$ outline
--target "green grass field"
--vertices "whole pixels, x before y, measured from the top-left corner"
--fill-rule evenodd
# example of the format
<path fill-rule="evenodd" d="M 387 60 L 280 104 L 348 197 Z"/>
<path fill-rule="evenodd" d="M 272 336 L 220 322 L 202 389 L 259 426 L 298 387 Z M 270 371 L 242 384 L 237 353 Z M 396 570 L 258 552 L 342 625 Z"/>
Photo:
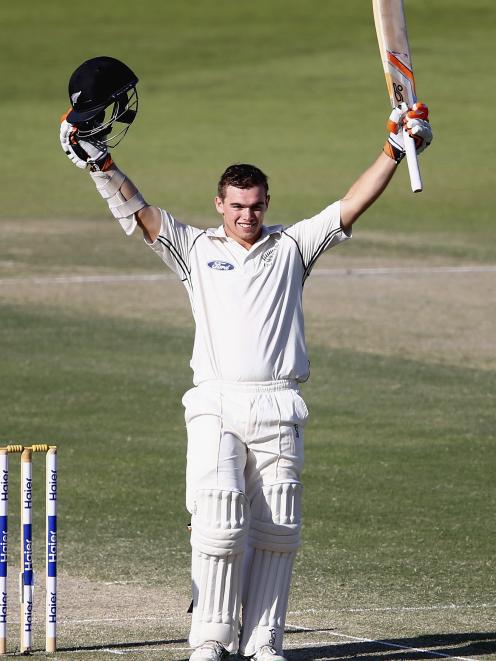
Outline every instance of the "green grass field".
<path fill-rule="evenodd" d="M 193 331 L 185 293 L 175 280 L 144 282 L 139 276 L 167 272 L 136 236 L 127 240 L 106 212 L 87 175 L 73 168 L 58 146 L 58 118 L 67 106 L 66 84 L 71 71 L 85 58 L 105 53 L 124 59 L 140 76 L 140 113 L 115 156 L 151 202 L 167 207 L 181 219 L 203 226 L 218 223 L 211 203 L 218 175 L 230 161 L 257 162 L 270 176 L 272 200 L 268 223 L 291 223 L 339 197 L 382 147 L 388 104 L 369 3 L 356 0 L 218 2 L 125 2 L 79 8 L 30 1 L 0 8 L 3 29 L 0 49 L 6 73 L 2 102 L 3 200 L 0 222 L 0 437 L 6 442 L 55 442 L 60 446 L 60 659 L 110 660 L 117 653 L 132 659 L 187 659 L 189 545 L 184 504 L 185 431 L 180 398 L 191 382 L 189 363 Z M 353 241 L 323 258 L 306 288 L 306 320 L 313 374 L 303 390 L 311 412 L 306 438 L 304 543 L 297 562 L 289 610 L 287 644 L 289 661 L 458 658 L 489 661 L 496 657 L 495 506 L 495 342 L 493 190 L 486 114 L 495 94 L 487 79 L 495 11 L 490 1 L 405 0 L 420 98 L 429 104 L 436 140 L 420 161 L 426 190 L 413 197 L 404 167 L 383 197 L 358 224 Z M 43 601 L 41 483 L 35 484 L 38 574 L 37 603 Z M 18 523 L 13 515 L 11 531 L 12 622 L 17 616 L 15 590 Z M 12 470 L 12 512 L 16 512 L 18 475 Z M 134 275 L 128 282 L 83 278 Z M 11 624 L 9 650 L 15 651 L 17 625 Z M 39 614 L 36 645 L 43 646 Z"/>

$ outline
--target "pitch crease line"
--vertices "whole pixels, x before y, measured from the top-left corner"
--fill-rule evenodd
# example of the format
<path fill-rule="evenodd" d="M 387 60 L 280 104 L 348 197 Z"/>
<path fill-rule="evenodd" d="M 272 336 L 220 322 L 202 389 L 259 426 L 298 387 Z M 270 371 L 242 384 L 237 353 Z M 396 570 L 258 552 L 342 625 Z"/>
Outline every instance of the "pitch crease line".
<path fill-rule="evenodd" d="M 299 616 L 308 614 L 331 613 L 393 612 L 421 612 L 441 610 L 489 609 L 496 608 L 496 604 L 481 604 L 467 605 L 454 604 L 447 605 L 412 607 L 408 607 L 356 608 L 330 609 L 309 609 L 298 611 L 289 611 L 287 616 Z M 77 619 L 65 618 L 59 621 L 62 624 L 69 625 L 86 624 L 98 622 L 108 622 L 121 621 L 121 622 L 166 620 L 171 621 L 181 621 L 181 616 L 138 616 L 114 618 L 99 618 Z M 307 629 L 301 626 L 288 624 L 288 629 L 292 626 L 310 631 L 314 631 L 311 628 Z"/>
<path fill-rule="evenodd" d="M 17 284 L 27 283 L 32 284 L 93 284 L 139 282 L 150 282 L 172 280 L 177 280 L 176 275 L 164 273 L 166 274 L 98 274 L 86 275 L 64 276 L 31 276 L 0 279 L 0 285 Z"/>
<path fill-rule="evenodd" d="M 404 645 L 394 643 L 384 640 L 359 637 L 355 636 L 351 636 L 337 632 L 329 632 L 329 635 L 337 637 L 341 637 L 360 642 L 367 642 L 385 646 L 386 647 L 390 647 L 396 649 L 401 649 L 418 652 L 441 658 L 454 659 L 458 661 L 478 661 L 475 657 L 468 658 L 466 657 L 461 657 L 434 651 L 423 648 Z"/>
<path fill-rule="evenodd" d="M 66 618 L 60 621 L 61 624 L 68 625 L 87 624 L 103 622 L 123 622 L 146 621 L 180 621 L 180 617 L 167 616 L 169 617 L 153 616 L 132 616 L 134 617 L 104 618 L 74 619 Z"/>
<path fill-rule="evenodd" d="M 311 275 L 319 277 L 334 276 L 362 276 L 395 275 L 454 274 L 483 273 L 491 273 L 496 272 L 496 265 L 485 265 L 483 266 L 449 266 L 373 267 L 325 268 L 313 269 Z M 154 273 L 146 274 L 99 274 L 64 276 L 28 276 L 22 277 L 0 278 L 0 286 L 23 284 L 113 284 L 133 282 L 156 282 L 172 280 L 178 280 L 175 275 L 166 273 L 160 274 Z"/>
<path fill-rule="evenodd" d="M 100 652 L 117 655 L 142 654 L 152 655 L 155 654 L 159 654 L 163 655 L 165 650 L 161 647 L 153 646 L 147 646 L 145 642 L 142 647 L 137 648 L 133 646 L 131 647 L 117 650 L 110 646 L 97 650 Z M 61 651 L 65 654 L 95 654 L 95 649 L 86 649 L 82 648 L 80 649 L 66 650 L 62 649 Z M 178 652 L 191 651 L 191 647 L 176 647 L 165 645 L 163 646 L 167 648 L 167 651 Z"/>
<path fill-rule="evenodd" d="M 339 613 L 382 612 L 415 612 L 443 610 L 489 609 L 496 608 L 496 604 L 475 604 L 463 605 L 459 604 L 431 606 L 409 607 L 397 607 L 357 608 L 329 609 L 309 609 L 297 611 L 291 611 L 287 614 L 294 616 L 309 614 L 328 613 Z"/>
<path fill-rule="evenodd" d="M 318 276 L 345 275 L 358 275 L 362 276 L 373 275 L 396 275 L 409 274 L 413 275 L 434 274 L 453 274 L 476 273 L 487 273 L 496 272 L 496 266 L 492 265 L 474 266 L 421 266 L 399 267 L 371 267 L 327 268 L 315 269 L 312 274 Z"/>

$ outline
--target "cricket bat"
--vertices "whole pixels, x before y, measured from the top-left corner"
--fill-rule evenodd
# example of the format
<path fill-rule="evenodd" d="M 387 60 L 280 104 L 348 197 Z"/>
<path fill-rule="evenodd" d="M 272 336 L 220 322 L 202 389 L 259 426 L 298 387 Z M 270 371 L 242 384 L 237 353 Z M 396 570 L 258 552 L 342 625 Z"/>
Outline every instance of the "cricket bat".
<path fill-rule="evenodd" d="M 403 0 L 372 0 L 375 25 L 388 91 L 392 107 L 404 102 L 411 106 L 415 103 L 417 99 L 409 46 Z M 412 192 L 422 192 L 422 184 L 414 141 L 404 128 L 403 136 Z"/>

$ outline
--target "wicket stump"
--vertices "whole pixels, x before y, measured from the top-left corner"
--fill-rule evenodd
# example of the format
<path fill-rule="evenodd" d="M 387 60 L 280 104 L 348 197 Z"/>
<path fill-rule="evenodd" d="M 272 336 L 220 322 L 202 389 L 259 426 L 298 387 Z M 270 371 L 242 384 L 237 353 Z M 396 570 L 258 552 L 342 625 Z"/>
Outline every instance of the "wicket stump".
<path fill-rule="evenodd" d="M 21 607 L 20 612 L 20 650 L 22 654 L 29 654 L 32 648 L 34 574 L 33 563 L 32 520 L 32 482 L 33 478 L 32 463 L 32 453 L 45 453 L 46 457 L 46 642 L 46 652 L 56 652 L 57 598 L 57 447 L 43 444 L 37 444 L 26 447 L 19 445 L 10 445 L 0 448 L 0 524 L 1 528 L 0 557 L 0 654 L 7 654 L 7 630 L 8 608 L 7 582 L 9 473 L 9 454 L 21 453 L 21 567 L 19 586 Z"/>

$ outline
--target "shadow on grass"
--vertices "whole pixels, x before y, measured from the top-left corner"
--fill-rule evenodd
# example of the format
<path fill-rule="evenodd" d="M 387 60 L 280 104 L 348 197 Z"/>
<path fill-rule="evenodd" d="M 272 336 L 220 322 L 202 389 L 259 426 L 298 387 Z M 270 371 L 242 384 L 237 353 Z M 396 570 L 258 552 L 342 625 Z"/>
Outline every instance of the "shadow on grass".
<path fill-rule="evenodd" d="M 356 659 L 360 661 L 395 661 L 443 658 L 470 658 L 474 661 L 481 655 L 496 655 L 496 633 L 468 632 L 470 633 L 437 634 L 386 640 L 329 643 L 287 650 L 286 654 L 288 661 L 335 661 L 341 659 Z M 59 648 L 57 652 L 99 651 L 169 646 L 188 643 L 185 638 L 177 639 L 128 642 Z M 334 631 L 333 629 L 318 629 L 306 630 L 292 629 L 286 634 L 309 633 L 322 633 Z M 335 632 L 338 639 L 340 634 Z"/>
<path fill-rule="evenodd" d="M 415 660 L 441 658 L 470 658 L 474 661 L 481 655 L 496 655 L 496 632 L 467 632 L 469 633 L 436 634 L 405 638 L 350 642 L 340 642 L 325 644 L 320 643 L 315 646 L 289 649 L 287 655 L 288 661 L 321 661 L 343 659 L 356 659 L 364 661 L 371 661 L 375 659 L 385 661 Z M 336 632 L 336 639 L 340 634 Z M 319 628 L 317 631 L 326 631 Z"/>
<path fill-rule="evenodd" d="M 56 652 L 79 652 L 100 651 L 126 649 L 135 649 L 151 647 L 156 647 L 180 644 L 187 644 L 187 639 L 182 638 L 180 639 L 148 640 L 144 641 L 118 642 L 76 646 L 70 647 L 58 647 Z"/>

